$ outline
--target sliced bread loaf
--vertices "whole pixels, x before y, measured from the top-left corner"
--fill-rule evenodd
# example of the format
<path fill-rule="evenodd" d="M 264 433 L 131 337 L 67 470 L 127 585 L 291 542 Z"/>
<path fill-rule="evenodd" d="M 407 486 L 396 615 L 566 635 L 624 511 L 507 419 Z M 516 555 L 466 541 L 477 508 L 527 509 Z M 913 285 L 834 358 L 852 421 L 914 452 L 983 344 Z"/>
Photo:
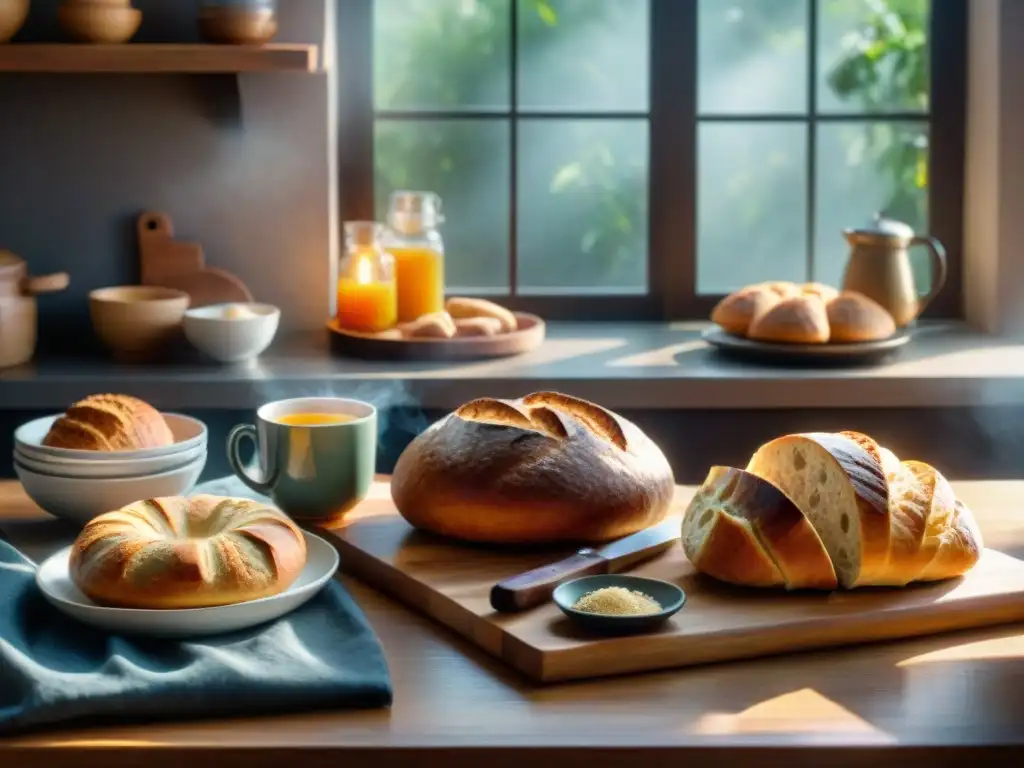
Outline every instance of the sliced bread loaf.
<path fill-rule="evenodd" d="M 697 570 L 722 581 L 739 585 L 755 587 L 785 586 L 785 578 L 757 536 L 750 521 L 729 511 L 729 501 L 721 499 L 728 489 L 724 484 L 705 482 L 694 496 L 683 517 L 681 539 L 685 554 Z M 713 468 L 710 475 L 714 475 L 717 468 Z"/>
<path fill-rule="evenodd" d="M 780 437 L 762 446 L 749 461 L 747 471 L 774 484 L 795 503 L 817 532 L 831 560 L 840 584 L 847 588 L 873 584 L 885 571 L 888 560 L 890 533 L 888 489 L 880 456 L 847 435 L 824 433 L 807 433 Z"/>
<path fill-rule="evenodd" d="M 712 523 L 750 531 L 780 573 L 787 589 L 835 589 L 837 578 L 830 559 L 817 533 L 798 507 L 780 490 L 769 482 L 741 469 L 717 466 L 712 467 L 704 483 L 686 511 L 684 518 L 684 547 L 689 533 L 691 548 L 706 567 L 709 563 L 718 570 L 726 570 L 730 564 L 710 562 L 720 558 L 731 560 L 736 557 L 734 552 L 709 546 L 707 542 L 715 540 L 707 526 Z"/>

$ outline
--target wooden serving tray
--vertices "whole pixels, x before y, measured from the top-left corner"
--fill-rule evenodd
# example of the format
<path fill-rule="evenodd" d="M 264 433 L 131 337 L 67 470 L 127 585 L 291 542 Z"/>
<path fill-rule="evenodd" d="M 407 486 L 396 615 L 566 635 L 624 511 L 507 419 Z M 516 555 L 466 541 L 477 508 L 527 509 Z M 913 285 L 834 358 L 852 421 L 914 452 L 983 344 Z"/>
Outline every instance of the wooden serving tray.
<path fill-rule="evenodd" d="M 332 351 L 340 355 L 372 360 L 427 361 L 453 361 L 508 357 L 528 352 L 540 346 L 545 339 L 546 329 L 544 321 L 538 316 L 525 313 L 515 313 L 520 329 L 513 332 L 490 337 L 468 337 L 448 339 L 419 338 L 415 339 L 391 339 L 372 334 L 353 332 L 341 328 L 334 318 L 326 324 L 330 334 Z"/>
<path fill-rule="evenodd" d="M 461 545 L 412 529 L 395 511 L 387 483 L 377 482 L 367 500 L 343 520 L 322 531 L 338 548 L 344 570 L 451 628 L 536 681 L 553 682 L 741 659 L 801 650 L 910 637 L 1024 619 L 1024 562 L 994 550 L 986 550 L 977 566 L 961 579 L 897 589 L 862 589 L 829 593 L 793 593 L 732 587 L 696 573 L 678 546 L 630 573 L 673 581 L 687 591 L 687 604 L 662 629 L 651 634 L 616 637 L 583 634 L 551 603 L 518 615 L 496 614 L 489 605 L 489 591 L 496 581 L 568 555 L 565 550 L 523 552 Z M 693 491 L 679 489 L 676 501 L 680 513 Z"/>

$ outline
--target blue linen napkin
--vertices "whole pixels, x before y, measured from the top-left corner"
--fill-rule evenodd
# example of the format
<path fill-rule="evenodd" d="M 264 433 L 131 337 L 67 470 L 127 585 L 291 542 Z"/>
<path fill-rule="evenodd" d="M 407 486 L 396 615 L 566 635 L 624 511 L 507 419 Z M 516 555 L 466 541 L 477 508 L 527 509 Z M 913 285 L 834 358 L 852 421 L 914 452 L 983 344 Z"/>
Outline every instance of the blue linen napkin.
<path fill-rule="evenodd" d="M 0 538 L 0 736 L 35 727 L 70 723 L 211 716 L 244 716 L 330 708 L 383 707 L 391 704 L 392 694 L 389 671 L 379 641 L 361 611 L 342 586 L 334 580 L 301 608 L 275 622 L 229 634 L 188 641 L 113 636 L 68 618 L 47 603 L 35 584 L 35 566 Z"/>

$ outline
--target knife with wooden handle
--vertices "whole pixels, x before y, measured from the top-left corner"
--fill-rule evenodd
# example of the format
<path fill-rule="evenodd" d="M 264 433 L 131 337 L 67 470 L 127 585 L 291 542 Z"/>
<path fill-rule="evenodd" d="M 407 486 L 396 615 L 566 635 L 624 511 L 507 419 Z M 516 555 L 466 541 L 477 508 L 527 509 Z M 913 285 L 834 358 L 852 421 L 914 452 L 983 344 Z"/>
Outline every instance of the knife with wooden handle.
<path fill-rule="evenodd" d="M 620 572 L 660 554 L 679 541 L 680 523 L 678 519 L 671 519 L 596 549 L 586 548 L 563 560 L 501 581 L 492 588 L 490 596 L 491 607 L 500 612 L 514 612 L 534 607 L 550 600 L 555 588 L 566 581 L 584 576 Z"/>

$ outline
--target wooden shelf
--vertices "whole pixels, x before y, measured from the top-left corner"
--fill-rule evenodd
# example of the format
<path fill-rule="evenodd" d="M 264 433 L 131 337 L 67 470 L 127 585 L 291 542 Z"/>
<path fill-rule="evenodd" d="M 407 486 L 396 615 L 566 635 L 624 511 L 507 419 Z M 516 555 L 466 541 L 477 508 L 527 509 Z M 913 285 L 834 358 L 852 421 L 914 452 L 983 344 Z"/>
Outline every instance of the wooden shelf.
<path fill-rule="evenodd" d="M 0 44 L 0 72 L 45 73 L 195 73 L 293 72 L 312 73 L 318 69 L 318 47 L 314 45 L 294 44 L 271 44 L 263 46 L 249 46 L 190 44 L 130 44 L 118 45 L 58 44 Z"/>

